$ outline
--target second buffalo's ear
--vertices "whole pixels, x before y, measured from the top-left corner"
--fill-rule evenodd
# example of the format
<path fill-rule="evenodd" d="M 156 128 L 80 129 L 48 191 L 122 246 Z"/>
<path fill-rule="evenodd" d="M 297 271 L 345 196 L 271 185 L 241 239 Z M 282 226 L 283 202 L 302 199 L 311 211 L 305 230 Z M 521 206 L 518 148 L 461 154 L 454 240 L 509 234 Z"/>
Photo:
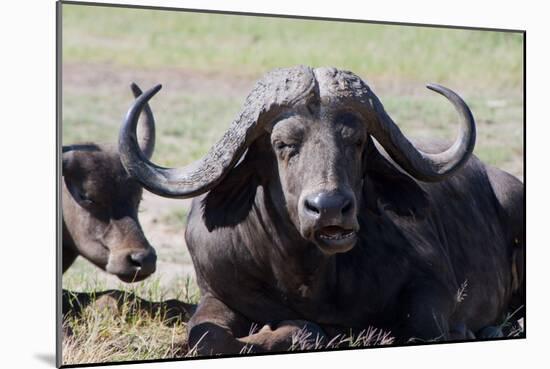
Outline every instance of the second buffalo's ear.
<path fill-rule="evenodd" d="M 256 193 L 257 188 L 260 183 L 255 165 L 253 149 L 249 149 L 244 155 L 244 157 L 227 175 L 222 181 L 211 190 L 202 201 L 204 223 L 210 232 L 218 227 L 232 227 L 244 220 L 252 208 Z"/>
<path fill-rule="evenodd" d="M 428 205 L 428 195 L 413 178 L 402 172 L 389 158 L 385 158 L 378 150 L 371 141 L 363 159 L 365 164 L 363 191 L 363 197 L 367 207 L 370 211 L 380 215 L 384 211 L 389 211 L 399 216 L 404 217 L 414 216 L 416 218 L 424 218 Z"/>
<path fill-rule="evenodd" d="M 83 172 L 83 164 L 91 153 L 102 151 L 98 145 L 91 143 L 88 144 L 79 144 L 64 146 L 62 148 L 62 176 L 67 177 L 73 175 L 77 175 L 81 172 Z"/>
<path fill-rule="evenodd" d="M 74 166 L 74 151 L 64 148 L 63 147 L 62 158 L 62 176 L 67 177 L 65 176 L 69 175 Z"/>

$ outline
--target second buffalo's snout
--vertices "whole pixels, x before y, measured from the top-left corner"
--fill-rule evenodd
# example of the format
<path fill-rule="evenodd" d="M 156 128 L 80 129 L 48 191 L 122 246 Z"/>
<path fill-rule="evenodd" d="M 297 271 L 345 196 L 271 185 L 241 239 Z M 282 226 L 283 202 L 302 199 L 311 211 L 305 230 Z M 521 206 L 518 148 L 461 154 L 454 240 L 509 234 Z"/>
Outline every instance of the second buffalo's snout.
<path fill-rule="evenodd" d="M 114 250 L 110 253 L 107 264 L 105 269 L 110 273 L 118 276 L 123 282 L 135 282 L 140 281 L 146 278 L 150 275 L 155 272 L 156 268 L 157 255 L 153 247 L 149 247 L 145 249 L 137 251 L 129 250 Z"/>
<path fill-rule="evenodd" d="M 140 225 L 135 216 L 126 216 L 119 219 L 111 220 L 111 224 L 101 239 L 103 243 L 109 251 L 108 262 L 105 268 L 106 271 L 117 276 L 122 280 L 126 282 L 133 282 L 143 280 L 156 271 L 157 256 L 154 247 L 151 246 L 143 233 Z"/>

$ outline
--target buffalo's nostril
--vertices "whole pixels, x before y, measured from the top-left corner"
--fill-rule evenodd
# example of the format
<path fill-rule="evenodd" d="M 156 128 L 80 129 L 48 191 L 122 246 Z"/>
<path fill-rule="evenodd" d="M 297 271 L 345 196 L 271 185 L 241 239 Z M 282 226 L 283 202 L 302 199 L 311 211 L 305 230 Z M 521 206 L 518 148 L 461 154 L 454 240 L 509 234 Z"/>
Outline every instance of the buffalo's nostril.
<path fill-rule="evenodd" d="M 345 215 L 351 211 L 353 207 L 352 204 L 353 203 L 349 200 L 347 200 L 347 203 L 342 207 L 341 211 L 342 215 Z"/>
<path fill-rule="evenodd" d="M 130 264 L 141 269 L 144 272 L 155 269 L 156 257 L 156 253 L 149 251 L 141 251 L 139 252 L 134 252 L 129 255 L 129 260 Z"/>
<path fill-rule="evenodd" d="M 337 222 L 341 220 L 343 216 L 348 216 L 354 208 L 354 199 L 348 194 L 338 191 L 333 191 L 329 192 L 321 192 L 308 195 L 304 200 L 304 209 L 307 214 L 316 218 L 321 218 L 329 221 L 333 221 Z"/>
<path fill-rule="evenodd" d="M 320 213 L 319 209 L 316 207 L 312 201 L 306 198 L 304 204 L 306 211 L 316 216 L 318 216 Z"/>
<path fill-rule="evenodd" d="M 146 254 L 143 252 L 136 252 L 138 253 L 133 253 L 129 255 L 129 260 L 132 265 L 137 267 L 141 267 L 145 258 L 146 258 Z"/>

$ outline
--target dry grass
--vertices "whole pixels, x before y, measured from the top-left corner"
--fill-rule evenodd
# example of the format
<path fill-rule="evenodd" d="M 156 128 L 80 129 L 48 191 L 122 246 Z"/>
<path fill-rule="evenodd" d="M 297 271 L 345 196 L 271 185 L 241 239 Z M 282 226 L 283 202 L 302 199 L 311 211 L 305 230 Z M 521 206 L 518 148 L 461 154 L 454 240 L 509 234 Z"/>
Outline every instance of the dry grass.
<path fill-rule="evenodd" d="M 91 300 L 86 302 L 86 306 L 80 302 L 76 296 L 70 298 L 75 313 L 65 315 L 63 326 L 64 335 L 62 345 L 63 365 L 147 360 L 195 357 L 197 353 L 196 348 L 189 348 L 186 339 L 186 320 L 162 309 L 154 311 L 137 301 L 135 295 L 121 292 L 122 299 L 118 304 L 112 302 L 111 295 L 91 296 Z M 394 341 L 389 332 L 370 327 L 354 335 L 337 335 L 328 342 L 303 329 L 294 334 L 289 351 L 306 351 L 330 349 L 368 347 L 386 345 L 391 345 Z M 240 354 L 247 354 L 251 352 L 250 348 L 245 347 Z"/>
<path fill-rule="evenodd" d="M 186 327 L 184 323 L 174 324 L 168 324 L 162 315 L 151 316 L 144 314 L 129 313 L 130 309 L 125 309 L 119 314 L 115 314 L 109 309 L 86 309 L 80 317 L 67 319 L 64 324 L 64 331 L 70 331 L 72 334 L 66 334 L 63 340 L 62 352 L 64 364 L 94 363 L 186 357 L 187 352 L 186 343 Z"/>
<path fill-rule="evenodd" d="M 136 288 L 87 294 L 84 300 L 78 294 L 68 293 L 71 310 L 65 317 L 63 327 L 64 336 L 62 350 L 64 364 L 78 364 L 182 358 L 197 356 L 196 348 L 189 348 L 186 339 L 186 322 L 194 309 L 181 301 L 197 304 L 198 295 L 192 281 L 188 280 L 182 288 L 181 300 L 168 299 L 169 291 L 163 291 L 161 286 L 154 282 L 144 282 Z M 304 328 L 293 335 L 289 351 L 310 351 L 332 349 L 355 348 L 392 345 L 396 341 L 390 332 L 370 327 L 357 333 L 341 334 L 330 339 L 320 338 Z M 516 311 L 508 314 L 501 324 L 491 328 L 495 338 L 504 337 L 524 337 L 523 319 L 519 319 Z M 408 342 L 416 344 L 421 343 L 444 342 L 443 336 L 429 341 L 412 338 Z M 468 297 L 462 288 L 457 295 L 461 302 Z M 251 347 L 244 347 L 240 354 L 251 353 Z M 251 328 L 251 334 L 259 330 L 254 324 Z M 147 296 L 150 300 L 141 300 L 138 295 Z"/>
<path fill-rule="evenodd" d="M 391 332 L 387 332 L 373 327 L 369 327 L 355 335 L 350 333 L 349 335 L 337 335 L 327 342 L 323 339 L 320 339 L 319 336 L 313 337 L 312 333 L 304 330 L 301 330 L 291 338 L 293 341 L 289 351 L 303 351 L 327 349 L 346 348 L 353 348 L 379 346 L 384 346 L 394 344 L 394 337 L 391 336 Z"/>
<path fill-rule="evenodd" d="M 174 291 L 163 289 L 157 280 L 151 279 L 129 288 L 95 293 L 77 293 L 69 292 L 64 295 L 66 305 L 71 307 L 65 312 L 63 327 L 63 338 L 62 355 L 64 364 L 73 364 L 177 358 L 192 356 L 194 352 L 189 352 L 186 342 L 186 325 L 193 308 L 179 301 L 185 301 L 192 305 L 198 303 L 198 293 L 195 283 L 189 279 L 176 284 L 178 300 L 168 298 Z"/>

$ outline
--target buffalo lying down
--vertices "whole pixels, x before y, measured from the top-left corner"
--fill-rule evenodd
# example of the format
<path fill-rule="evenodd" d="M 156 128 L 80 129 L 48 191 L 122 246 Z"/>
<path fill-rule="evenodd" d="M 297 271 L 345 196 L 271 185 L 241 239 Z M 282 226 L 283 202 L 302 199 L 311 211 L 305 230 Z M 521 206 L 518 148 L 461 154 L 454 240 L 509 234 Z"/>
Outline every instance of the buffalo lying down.
<path fill-rule="evenodd" d="M 189 345 L 198 344 L 201 354 L 237 353 L 245 346 L 255 352 L 287 349 L 293 334 L 301 328 L 329 337 L 373 326 L 390 330 L 400 343 L 411 339 L 463 339 L 502 320 L 504 314 L 523 302 L 523 184 L 510 174 L 484 164 L 471 154 L 475 143 L 475 123 L 467 104 L 451 90 L 437 85 L 427 86 L 452 102 L 460 117 L 460 135 L 450 147 L 436 142 L 412 144 L 398 128 L 368 85 L 353 73 L 332 68 L 297 67 L 272 71 L 257 83 L 231 127 L 200 161 L 179 169 L 162 168 L 150 163 L 137 147 L 135 132 L 138 115 L 147 101 L 160 89 L 159 85 L 138 98 L 128 112 L 118 141 L 123 163 L 129 173 L 151 191 L 165 197 L 182 198 L 195 197 L 188 221 L 186 238 L 203 298 L 189 323 Z M 264 328 L 250 335 L 251 322 Z"/>
<path fill-rule="evenodd" d="M 67 146 L 63 147 L 62 161 L 63 179 L 62 191 L 63 237 L 62 260 L 64 272 L 69 268 L 77 257 L 81 255 L 102 269 L 117 276 L 125 282 L 142 280 L 154 272 L 156 263 L 156 254 L 142 232 L 137 216 L 138 207 L 141 199 L 142 187 L 137 181 L 129 177 L 121 163 L 117 146 L 88 143 Z M 139 146 L 145 156 L 150 158 L 154 149 L 155 134 L 154 119 L 150 108 L 146 105 L 144 131 Z M 140 96 L 141 90 L 133 83 L 132 88 L 135 97 Z"/>

